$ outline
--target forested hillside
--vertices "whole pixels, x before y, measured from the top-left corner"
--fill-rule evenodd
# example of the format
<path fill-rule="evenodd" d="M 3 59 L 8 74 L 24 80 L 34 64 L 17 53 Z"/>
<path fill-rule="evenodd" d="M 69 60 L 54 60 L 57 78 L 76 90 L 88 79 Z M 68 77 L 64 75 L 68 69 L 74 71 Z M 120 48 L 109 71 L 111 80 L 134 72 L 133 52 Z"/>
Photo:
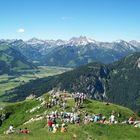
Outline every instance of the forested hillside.
<path fill-rule="evenodd" d="M 119 61 L 109 65 L 100 64 L 96 63 L 92 63 L 85 66 L 80 67 L 74 70 L 67 72 L 63 74 L 46 78 L 43 78 L 32 81 L 15 89 L 15 90 L 0 97 L 3 98 L 8 97 L 8 101 L 15 101 L 24 100 L 27 96 L 33 92 L 38 96 L 39 96 L 48 91 L 54 88 L 56 88 L 62 90 L 66 90 L 70 92 L 84 92 L 90 97 L 94 99 L 100 100 L 104 100 L 112 102 L 126 106 L 131 108 L 136 111 L 139 111 L 140 103 L 140 84 L 139 86 L 140 80 L 140 66 L 139 68 L 140 62 L 140 53 L 136 53 L 136 54 L 128 56 Z"/>
<path fill-rule="evenodd" d="M 26 57 L 21 54 L 20 52 L 13 48 L 7 45 L 0 45 L 0 75 L 3 74 L 11 74 L 18 73 L 19 70 L 29 69 L 33 69 L 36 67 L 33 64 L 28 61 Z"/>

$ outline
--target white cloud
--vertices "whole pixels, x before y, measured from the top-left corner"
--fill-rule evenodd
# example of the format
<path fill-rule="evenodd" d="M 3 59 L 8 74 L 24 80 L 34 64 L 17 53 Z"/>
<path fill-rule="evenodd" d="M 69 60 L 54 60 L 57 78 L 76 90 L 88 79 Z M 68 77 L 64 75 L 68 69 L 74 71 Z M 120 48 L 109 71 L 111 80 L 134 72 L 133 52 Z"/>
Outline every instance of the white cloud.
<path fill-rule="evenodd" d="M 16 31 L 19 33 L 24 33 L 25 31 L 25 29 L 21 28 Z"/>

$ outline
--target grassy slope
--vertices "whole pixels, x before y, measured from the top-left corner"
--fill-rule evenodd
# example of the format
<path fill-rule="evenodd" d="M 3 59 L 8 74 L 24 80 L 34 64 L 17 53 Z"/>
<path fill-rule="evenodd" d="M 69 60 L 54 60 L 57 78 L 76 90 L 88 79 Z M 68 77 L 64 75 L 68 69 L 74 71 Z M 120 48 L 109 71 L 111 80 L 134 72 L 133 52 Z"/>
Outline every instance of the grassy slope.
<path fill-rule="evenodd" d="M 46 119 L 26 125 L 32 132 L 32 133 L 27 136 L 14 134 L 15 135 L 10 135 L 6 136 L 2 134 L 0 135 L 0 139 L 3 140 L 8 140 L 6 139 L 15 140 L 15 139 L 22 140 L 46 140 L 47 137 L 47 140 L 72 140 L 73 138 L 72 139 L 73 134 L 77 134 L 77 140 L 86 140 L 88 136 L 89 137 L 92 137 L 92 140 L 115 140 L 119 139 L 124 140 L 138 140 L 140 136 L 140 129 L 127 125 L 103 125 L 99 124 L 91 123 L 90 124 L 85 126 L 83 124 L 79 126 L 71 125 L 68 126 L 68 132 L 62 135 L 60 132 L 55 133 L 57 134 L 48 133 L 48 131 L 45 127 L 47 123 Z M 20 128 L 18 127 L 24 128 L 25 126 L 21 125 L 25 122 L 34 116 L 38 114 L 41 114 L 46 110 L 43 108 L 33 113 L 24 113 L 28 110 L 31 109 L 41 103 L 38 101 L 32 100 L 34 101 L 26 101 L 14 104 L 9 105 L 5 108 L 7 112 L 12 112 L 12 113 L 9 118 L 3 124 L 1 130 L 0 128 L 0 133 L 1 133 L 8 128 L 9 124 L 14 124 L 15 127 Z M 130 115 L 135 117 L 136 118 L 137 117 L 131 110 L 124 107 L 112 104 L 108 106 L 107 106 L 103 103 L 96 101 L 89 100 L 84 104 L 82 109 L 80 109 L 81 112 L 85 110 L 91 114 L 94 112 L 97 113 L 103 113 L 108 118 L 110 114 L 113 110 L 122 114 L 122 116 L 120 120 L 128 119 Z M 66 111 L 70 111 L 72 106 L 74 105 L 74 101 L 72 100 L 68 100 L 68 104 L 69 106 Z M 49 112 L 56 109 L 60 111 L 60 109 L 56 107 L 51 108 L 47 111 Z"/>
<path fill-rule="evenodd" d="M 44 127 L 44 123 L 42 120 L 41 122 L 37 122 L 28 127 L 31 128 L 33 127 L 33 131 L 31 134 L 24 136 L 26 135 L 13 135 L 5 136 L 1 135 L 0 138 L 2 140 L 74 140 L 73 135 L 76 134 L 77 138 L 74 139 L 77 140 L 88 140 L 88 138 L 91 138 L 91 140 L 130 140 L 139 140 L 140 134 L 140 129 L 136 128 L 135 128 L 132 126 L 127 126 L 123 125 L 123 126 L 116 125 L 108 126 L 109 125 L 92 124 L 85 126 L 84 125 L 78 126 L 69 126 L 68 128 L 68 132 L 64 133 L 66 134 L 60 134 L 62 133 L 58 132 L 55 134 L 49 133 L 47 129 L 48 128 L 43 128 Z M 38 131 L 38 127 L 43 127 L 40 129 Z"/>

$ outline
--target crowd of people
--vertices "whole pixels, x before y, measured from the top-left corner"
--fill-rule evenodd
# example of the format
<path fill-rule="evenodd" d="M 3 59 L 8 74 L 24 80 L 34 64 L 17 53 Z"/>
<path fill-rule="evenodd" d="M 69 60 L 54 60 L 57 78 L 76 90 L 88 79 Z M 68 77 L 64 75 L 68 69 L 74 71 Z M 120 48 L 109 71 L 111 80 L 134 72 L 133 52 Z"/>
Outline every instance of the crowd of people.
<path fill-rule="evenodd" d="M 47 122 L 48 128 L 49 133 L 51 131 L 54 133 L 61 128 L 60 130 L 62 130 L 64 129 L 65 131 L 60 131 L 62 132 L 66 132 L 66 126 L 69 124 L 72 124 L 79 125 L 83 123 L 83 124 L 87 124 L 91 122 L 97 122 L 103 124 L 115 124 L 120 123 L 133 124 L 137 123 L 135 122 L 133 117 L 131 117 L 127 120 L 123 122 L 119 122 L 119 118 L 121 117 L 121 113 L 113 111 L 112 112 L 108 118 L 104 115 L 100 113 L 98 114 L 94 113 L 92 114 L 88 114 L 88 113 L 84 111 L 85 112 L 80 112 L 79 109 L 83 104 L 87 97 L 86 96 L 84 93 L 82 93 L 76 92 L 78 93 L 74 93 L 70 96 L 74 99 L 75 105 L 72 107 L 70 112 L 68 112 L 65 110 L 68 105 L 65 103 L 67 103 L 67 99 L 61 96 L 62 97 L 57 99 L 59 100 L 55 100 L 56 98 L 56 96 L 52 94 L 52 98 L 50 98 L 50 104 L 57 105 L 57 102 L 63 109 L 63 111 L 58 112 L 57 110 L 53 111 L 48 114 L 47 113 L 48 124 Z M 61 125 L 57 123 L 60 122 L 61 122 Z M 108 105 L 109 105 L 109 103 L 105 104 Z M 60 104 L 61 101 L 61 106 Z"/>
<path fill-rule="evenodd" d="M 76 93 L 72 93 L 72 98 L 74 98 L 75 103 L 75 107 L 77 108 L 81 108 L 80 107 L 84 102 L 85 99 L 86 101 L 86 94 L 77 92 Z"/>
<path fill-rule="evenodd" d="M 47 123 L 46 127 L 47 127 L 49 132 L 55 133 L 59 130 L 62 134 L 63 133 L 67 131 L 67 126 L 70 124 L 78 125 L 82 124 L 87 125 L 87 124 L 95 122 L 103 124 L 116 124 L 118 123 L 135 124 L 136 122 L 132 116 L 127 120 L 123 122 L 119 122 L 119 118 L 121 117 L 121 113 L 113 111 L 111 112 L 110 116 L 108 115 L 107 117 L 104 115 L 100 113 L 98 115 L 97 113 L 89 114 L 88 112 L 84 111 L 80 111 L 80 109 L 82 106 L 87 97 L 86 96 L 84 93 L 80 93 L 78 92 L 70 95 L 73 99 L 75 103 L 73 107 L 72 106 L 71 111 L 66 111 L 67 107 L 69 106 L 68 101 L 67 101 L 69 97 L 65 94 L 63 95 L 59 94 L 57 95 L 54 93 L 49 94 L 51 95 L 47 101 L 45 99 L 41 99 L 42 101 L 41 105 L 45 107 L 47 109 L 57 106 L 59 110 L 59 111 L 56 110 L 46 114 L 47 122 L 45 123 Z M 14 133 L 15 131 L 13 125 L 10 125 L 8 130 L 7 130 L 6 134 Z M 18 131 L 19 134 L 23 133 L 24 134 L 28 134 L 29 132 L 26 126 L 24 130 L 20 129 Z M 109 105 L 108 103 L 107 105 Z"/>

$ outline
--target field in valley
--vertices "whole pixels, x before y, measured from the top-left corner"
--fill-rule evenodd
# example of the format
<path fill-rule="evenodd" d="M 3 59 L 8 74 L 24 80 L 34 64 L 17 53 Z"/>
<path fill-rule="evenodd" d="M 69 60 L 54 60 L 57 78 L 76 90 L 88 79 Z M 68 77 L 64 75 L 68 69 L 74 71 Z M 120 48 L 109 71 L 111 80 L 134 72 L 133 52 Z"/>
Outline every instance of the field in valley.
<path fill-rule="evenodd" d="M 72 70 L 69 68 L 58 67 L 54 67 L 40 66 L 42 67 L 38 67 L 38 69 L 31 70 L 19 71 L 19 74 L 12 76 L 6 74 L 2 75 L 0 75 L 0 95 L 7 93 L 5 92 L 11 90 L 16 87 L 24 84 L 30 81 L 30 80 L 34 80 L 36 79 L 50 76 L 60 74 L 68 70 Z"/>

